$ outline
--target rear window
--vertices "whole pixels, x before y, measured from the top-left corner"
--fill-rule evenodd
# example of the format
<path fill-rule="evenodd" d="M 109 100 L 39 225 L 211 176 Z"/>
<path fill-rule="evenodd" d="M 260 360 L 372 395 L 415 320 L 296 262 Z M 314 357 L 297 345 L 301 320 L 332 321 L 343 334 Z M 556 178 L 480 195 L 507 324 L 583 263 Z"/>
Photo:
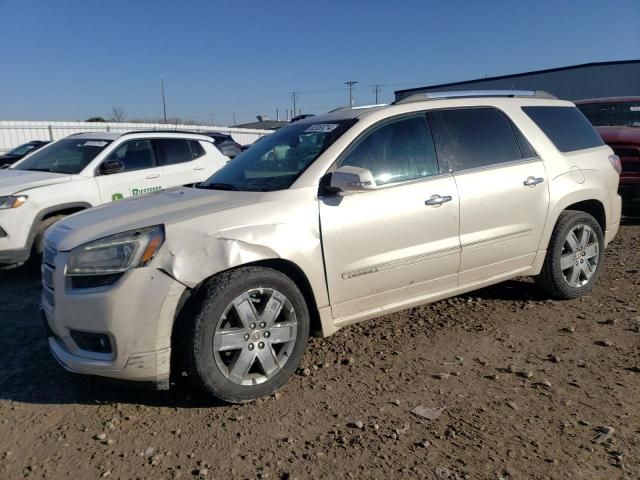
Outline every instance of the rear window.
<path fill-rule="evenodd" d="M 587 119 L 576 107 L 539 106 L 532 107 L 522 107 L 522 109 L 538 126 L 561 152 L 568 152 L 597 147 L 604 145 L 603 140 Z"/>

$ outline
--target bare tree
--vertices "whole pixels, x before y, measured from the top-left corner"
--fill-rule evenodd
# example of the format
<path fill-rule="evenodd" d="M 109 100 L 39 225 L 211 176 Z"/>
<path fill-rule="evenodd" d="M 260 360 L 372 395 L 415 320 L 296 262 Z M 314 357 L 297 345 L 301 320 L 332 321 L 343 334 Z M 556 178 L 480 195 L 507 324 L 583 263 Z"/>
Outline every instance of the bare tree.
<path fill-rule="evenodd" d="M 123 122 L 126 120 L 126 116 L 124 108 L 116 106 L 113 106 L 111 110 L 110 119 L 111 121 L 116 122 Z"/>

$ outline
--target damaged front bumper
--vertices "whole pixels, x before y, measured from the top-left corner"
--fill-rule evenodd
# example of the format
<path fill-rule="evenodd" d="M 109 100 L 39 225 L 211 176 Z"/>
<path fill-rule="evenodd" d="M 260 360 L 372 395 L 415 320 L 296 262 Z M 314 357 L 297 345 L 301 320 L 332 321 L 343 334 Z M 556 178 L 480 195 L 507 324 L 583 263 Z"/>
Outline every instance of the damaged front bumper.
<path fill-rule="evenodd" d="M 68 255 L 61 253 L 56 256 L 50 274 L 43 273 L 43 286 L 42 307 L 50 350 L 55 359 L 68 371 L 82 374 L 109 377 L 114 379 L 149 383 L 168 386 L 170 371 L 172 327 L 186 287 L 164 273 L 154 268 L 139 268 L 126 273 L 115 284 L 97 288 L 72 288 L 68 278 L 63 274 Z M 107 347 L 101 349 L 92 349 L 78 341 L 78 332 L 82 335 L 94 335 L 106 339 Z"/>

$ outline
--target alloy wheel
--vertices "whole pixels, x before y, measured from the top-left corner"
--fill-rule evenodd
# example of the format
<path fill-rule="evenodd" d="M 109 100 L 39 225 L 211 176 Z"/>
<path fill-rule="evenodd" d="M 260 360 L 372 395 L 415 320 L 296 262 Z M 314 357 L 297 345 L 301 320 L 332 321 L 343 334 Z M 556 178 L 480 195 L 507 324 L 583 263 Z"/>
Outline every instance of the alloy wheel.
<path fill-rule="evenodd" d="M 575 288 L 579 288 L 589 283 L 596 271 L 599 260 L 599 243 L 598 238 L 594 230 L 589 226 L 585 224 L 577 224 L 569 232 L 564 242 L 561 257 L 561 268 L 563 277 L 570 286 Z"/>
<path fill-rule="evenodd" d="M 213 337 L 213 351 L 216 364 L 221 373 L 230 381 L 239 385 L 254 385 L 262 383 L 274 377 L 284 366 L 289 359 L 296 342 L 298 326 L 295 310 L 287 297 L 277 290 L 268 288 L 257 288 L 245 292 L 234 299 L 227 307 L 218 322 Z"/>

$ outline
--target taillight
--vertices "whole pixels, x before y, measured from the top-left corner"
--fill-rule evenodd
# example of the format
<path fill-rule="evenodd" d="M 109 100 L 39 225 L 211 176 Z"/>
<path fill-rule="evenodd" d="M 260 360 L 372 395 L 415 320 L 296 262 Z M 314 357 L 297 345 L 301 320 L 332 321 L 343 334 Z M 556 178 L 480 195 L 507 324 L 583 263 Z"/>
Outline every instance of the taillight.
<path fill-rule="evenodd" d="M 615 155 L 611 155 L 608 157 L 611 164 L 618 174 L 619 175 L 620 175 L 622 171 L 622 167 L 620 158 L 619 156 L 614 154 Z"/>

